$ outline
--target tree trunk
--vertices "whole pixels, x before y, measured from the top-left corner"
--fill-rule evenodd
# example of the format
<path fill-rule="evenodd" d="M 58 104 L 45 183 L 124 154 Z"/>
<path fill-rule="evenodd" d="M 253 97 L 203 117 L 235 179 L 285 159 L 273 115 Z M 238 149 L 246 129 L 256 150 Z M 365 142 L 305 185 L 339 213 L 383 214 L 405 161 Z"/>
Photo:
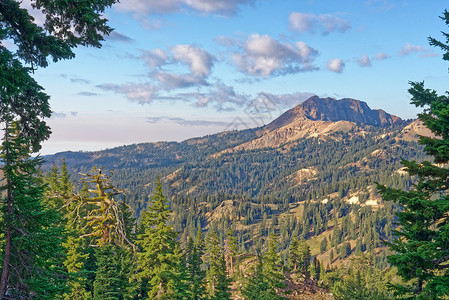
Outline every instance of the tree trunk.
<path fill-rule="evenodd" d="M 12 228 L 11 224 L 12 208 L 12 184 L 11 180 L 6 172 L 3 173 L 7 180 L 7 210 L 5 218 L 6 228 L 7 226 L 5 241 L 5 250 L 4 255 L 3 268 L 0 281 L 0 299 L 4 299 L 7 287 L 9 274 L 9 269 L 11 250 L 11 238 Z M 5 166 L 9 166 L 11 164 L 9 156 L 9 149 L 10 148 L 6 147 Z M 8 130 L 9 129 L 8 124 L 6 124 L 5 133 L 5 141 L 7 144 L 9 135 Z"/>

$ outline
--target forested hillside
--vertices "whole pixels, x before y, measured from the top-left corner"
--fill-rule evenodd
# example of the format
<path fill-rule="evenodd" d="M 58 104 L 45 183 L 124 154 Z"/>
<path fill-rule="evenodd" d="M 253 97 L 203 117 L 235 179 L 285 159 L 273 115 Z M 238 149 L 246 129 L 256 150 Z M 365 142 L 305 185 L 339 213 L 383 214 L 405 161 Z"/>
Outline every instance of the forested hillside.
<path fill-rule="evenodd" d="M 340 101 L 314 97 L 284 114 L 264 127 L 248 130 L 227 132 L 180 142 L 166 142 L 131 145 L 97 152 L 61 153 L 47 158 L 43 168 L 50 171 L 49 182 L 57 181 L 59 170 L 54 166 L 64 163 L 63 168 L 69 170 L 79 189 L 97 175 L 85 175 L 96 165 L 104 173 L 112 169 L 111 184 L 125 190 L 120 199 L 129 205 L 133 216 L 140 220 L 133 239 L 141 251 L 157 251 L 170 255 L 172 250 L 160 248 L 156 243 L 174 243 L 174 237 L 184 251 L 184 256 L 165 259 L 181 259 L 181 264 L 186 264 L 187 272 L 199 280 L 214 278 L 221 287 L 195 285 L 193 277 L 190 282 L 191 293 L 210 293 L 221 299 L 243 296 L 247 299 L 281 299 L 282 295 L 292 298 L 308 295 L 315 299 L 333 299 L 326 288 L 330 287 L 338 294 L 338 285 L 351 276 L 354 269 L 361 269 L 364 280 L 380 284 L 370 292 L 390 295 L 384 284 L 386 277 L 397 280 L 386 259 L 390 253 L 384 243 L 394 241 L 395 215 L 399 210 L 398 204 L 383 201 L 378 194 L 376 181 L 393 188 L 408 190 L 414 180 L 402 169 L 401 160 L 406 159 L 421 161 L 426 158 L 417 140 L 417 134 L 430 134 L 418 121 L 405 121 L 382 112 L 382 119 L 395 122 L 373 121 L 373 116 L 379 116 L 379 112 L 372 112 L 366 104 L 351 99 Z M 121 281 L 131 295 L 153 294 L 158 290 L 142 291 L 138 281 Z M 329 121 L 322 103 L 334 101 L 333 107 L 340 107 L 340 119 Z M 160 199 L 165 194 L 172 213 L 165 212 L 161 203 L 155 205 L 153 193 Z M 147 261 L 147 254 L 142 253 L 138 256 L 144 264 L 160 264 L 165 269 L 163 262 Z M 166 285 L 164 293 L 178 293 L 182 287 Z M 164 221 L 172 227 L 154 227 L 162 212 Z M 153 276 L 138 268 L 136 278 L 149 279 Z M 206 273 L 199 272 L 200 252 Z M 96 253 L 95 258 L 103 260 L 109 253 Z M 166 280 L 180 280 L 173 272 Z M 279 266 L 285 266 L 287 273 L 278 273 Z M 89 255 L 84 262 L 89 265 L 94 257 Z M 259 291 L 259 284 L 270 287 Z M 354 121 L 371 120 L 369 124 Z M 159 176 L 162 182 L 154 188 Z M 202 243 L 203 233 L 207 240 Z"/>
<path fill-rule="evenodd" d="M 91 153 L 60 153 L 48 158 L 43 168 L 49 169 L 54 162 L 57 166 L 64 158 L 75 180 L 79 179 L 78 172 L 84 173 L 94 166 L 113 171 L 112 180 L 117 186 L 126 190 L 127 201 L 138 218 L 145 207 L 157 176 L 161 176 L 173 210 L 172 223 L 184 243 L 199 230 L 215 230 L 223 237 L 229 228 L 237 234 L 240 250 L 255 253 L 259 244 L 267 240 L 270 232 L 280 233 L 280 246 L 285 258 L 292 236 L 302 236 L 314 242 L 313 253 L 325 255 L 328 263 L 332 263 L 328 249 L 346 242 L 352 245 L 345 255 L 338 247 L 333 257 L 345 257 L 351 253 L 375 249 L 383 246 L 381 240 L 391 240 L 395 207 L 390 203 L 384 203 L 377 194 L 375 183 L 380 182 L 391 187 L 407 189 L 412 183 L 412 179 L 401 170 L 401 159 L 423 160 L 425 157 L 416 139 L 418 133 L 425 132 L 418 122 L 406 122 L 382 112 L 383 118 L 395 122 L 385 123 L 370 121 L 371 125 L 345 120 L 352 115 L 350 109 L 358 111 L 357 121 L 367 120 L 373 113 L 365 103 L 354 100 L 321 99 L 314 97 L 299 105 L 264 127 L 249 130 L 228 132 L 189 140 L 180 143 L 166 142 L 132 145 Z M 334 101 L 343 111 L 340 120 L 327 121 L 309 119 L 309 115 L 320 115 L 322 119 L 326 119 L 323 102 Z M 280 133 L 296 131 L 293 138 L 284 138 Z M 259 144 L 259 140 L 272 140 L 264 148 Z M 338 118 L 333 110 L 332 119 Z M 324 246 L 324 238 L 329 244 Z"/>
<path fill-rule="evenodd" d="M 178 300 L 276 300 L 286 299 L 341 300 L 364 299 L 449 299 L 449 94 L 440 95 L 420 82 L 410 82 L 411 103 L 422 110 L 417 120 L 404 120 L 359 100 L 310 97 L 311 93 L 273 94 L 260 91 L 254 101 L 271 101 L 264 109 L 272 110 L 276 101 L 286 104 L 298 98 L 309 97 L 264 126 L 240 131 L 229 131 L 179 142 L 141 143 L 93 152 L 66 152 L 44 157 L 35 156 L 52 132 L 47 122 L 50 117 L 77 117 L 78 111 L 53 112 L 45 90 L 35 78 L 47 74 L 37 71 L 61 60 L 68 60 L 83 52 L 74 50 L 80 46 L 101 47 L 107 35 L 111 42 L 133 43 L 138 39 L 113 30 L 105 17 L 110 15 L 131 28 L 130 17 L 142 28 L 158 30 L 169 23 L 185 41 L 180 45 L 167 34 L 162 35 L 167 48 L 140 49 L 137 56 L 113 45 L 124 64 L 112 66 L 117 73 L 127 72 L 129 59 L 144 62 L 151 71 L 132 83 L 101 83 L 80 76 L 76 68 L 62 68 L 73 75 L 58 74 L 73 83 L 115 94 L 142 105 L 160 101 L 182 101 L 197 107 L 227 111 L 249 105 L 251 97 L 226 84 L 227 79 L 247 85 L 265 84 L 279 75 L 286 79 L 304 72 L 320 71 L 325 62 L 328 71 L 342 74 L 346 62 L 339 57 L 318 63 L 314 61 L 320 52 L 302 41 L 293 42 L 293 36 L 321 31 L 324 37 L 335 31 L 354 31 L 342 15 L 293 12 L 294 3 L 288 3 L 290 33 L 280 33 L 276 39 L 267 34 L 252 33 L 246 40 L 241 39 L 246 33 L 216 36 L 217 24 L 237 16 L 234 28 L 241 28 L 239 19 L 265 21 L 256 12 L 261 2 L 244 11 L 238 8 L 255 1 L 169 1 L 162 3 L 120 3 L 116 0 L 76 1 L 0 0 L 0 125 L 3 133 L 0 149 L 0 300 L 38 300 L 42 299 L 111 300 L 169 299 Z M 211 16 L 227 17 L 209 24 L 222 53 L 213 54 L 192 42 L 179 25 L 194 28 L 189 15 Z M 183 124 L 223 124 L 218 122 L 159 115 L 145 118 L 147 123 L 167 121 Z M 403 61 L 417 52 L 425 60 L 438 55 L 408 42 L 397 52 Z M 352 58 L 361 68 L 391 57 L 386 53 Z M 428 37 L 429 44 L 444 51 L 443 59 L 449 61 L 449 34 L 443 32 L 444 41 Z M 220 64 L 231 60 L 242 78 L 223 76 Z M 77 91 L 76 96 L 102 97 L 98 92 Z M 199 29 L 193 38 L 204 41 L 201 36 L 210 30 Z M 445 10 L 441 19 L 449 26 L 449 12 Z M 321 86 L 330 82 L 323 76 L 318 78 Z M 385 85 L 371 85 L 384 91 L 391 86 Z M 270 19 L 281 11 L 269 10 Z M 359 10 L 347 10 L 347 14 L 358 15 Z M 101 75 L 87 68 L 97 80 Z M 344 44 L 349 50 L 353 45 L 346 39 Z M 155 19 L 167 14 L 174 17 Z"/>

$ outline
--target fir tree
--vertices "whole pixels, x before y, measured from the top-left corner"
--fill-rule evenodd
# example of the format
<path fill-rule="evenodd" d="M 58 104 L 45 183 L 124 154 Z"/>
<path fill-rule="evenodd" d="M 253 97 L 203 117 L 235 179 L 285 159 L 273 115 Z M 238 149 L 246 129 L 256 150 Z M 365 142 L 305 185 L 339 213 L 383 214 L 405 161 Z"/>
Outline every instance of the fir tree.
<path fill-rule="evenodd" d="M 310 248 L 304 238 L 301 238 L 301 239 L 298 246 L 298 263 L 300 271 L 305 275 L 308 276 L 308 268 L 310 264 L 311 255 L 310 250 Z"/>
<path fill-rule="evenodd" d="M 258 255 L 256 265 L 252 275 L 248 278 L 247 278 L 242 287 L 241 291 L 246 300 L 268 300 L 287 299 L 276 293 L 276 289 L 270 288 L 270 284 L 267 277 L 264 273 L 263 260 L 261 255 Z"/>
<path fill-rule="evenodd" d="M 324 276 L 328 281 L 332 277 L 330 288 L 336 300 L 341 300 L 364 299 L 370 300 L 391 299 L 395 299 L 390 291 L 388 291 L 387 282 L 393 282 L 396 274 L 393 272 L 382 272 L 373 265 L 373 257 L 368 257 L 363 254 L 351 259 L 349 265 L 328 273 Z"/>
<path fill-rule="evenodd" d="M 62 246 L 65 236 L 64 229 L 61 223 L 61 215 L 56 211 L 44 206 L 44 193 L 45 187 L 36 176 L 36 169 L 41 160 L 29 158 L 31 143 L 30 139 L 24 136 L 15 122 L 9 123 L 7 121 L 4 139 L 1 149 L 1 159 L 5 162 L 3 169 L 6 182 L 0 189 L 2 215 L 0 219 L 2 230 L 5 234 L 5 244 L 3 252 L 0 298 L 4 298 L 6 293 L 13 298 L 27 298 L 31 296 L 40 299 L 53 298 L 65 291 L 65 275 L 61 267 L 64 256 Z"/>
<path fill-rule="evenodd" d="M 207 237 L 206 242 L 206 249 L 205 251 L 206 261 L 208 264 L 206 275 L 207 283 L 207 289 L 210 299 L 229 299 L 231 294 L 230 293 L 230 281 L 228 277 L 227 278 L 226 263 L 224 257 L 224 252 L 222 247 L 220 241 L 219 237 L 216 231 L 212 231 Z"/>
<path fill-rule="evenodd" d="M 449 296 L 449 245 L 448 241 L 449 231 L 449 203 L 448 188 L 449 169 L 441 165 L 449 163 L 449 122 L 448 118 L 449 104 L 449 98 L 446 94 L 439 96 L 436 91 L 424 88 L 424 82 L 412 82 L 409 92 L 412 96 L 411 103 L 418 107 L 423 107 L 424 111 L 419 115 L 419 119 L 434 133 L 435 137 L 420 137 L 420 143 L 425 145 L 424 151 L 434 157 L 434 163 L 427 161 L 420 163 L 409 161 L 402 161 L 411 177 L 416 175 L 417 179 L 412 190 L 406 191 L 379 186 L 382 195 L 384 200 L 394 200 L 399 202 L 403 209 L 397 214 L 399 226 L 395 233 L 398 238 L 388 245 L 396 253 L 388 257 L 388 261 L 398 269 L 398 274 L 409 284 L 396 286 L 398 295 L 412 299 L 441 299 Z M 429 37 L 431 45 L 437 46 L 446 51 L 444 59 L 449 59 L 449 39 L 445 44 Z M 442 18 L 449 26 L 449 12 L 445 11 Z M 449 34 L 443 33 L 447 39 Z"/>
<path fill-rule="evenodd" d="M 120 282 L 120 263 L 118 259 L 120 254 L 119 255 L 120 248 L 113 244 L 105 244 L 97 248 L 96 254 L 97 262 L 97 267 L 96 276 L 94 284 L 94 299 L 97 300 L 105 299 L 110 300 L 117 300 L 121 299 Z"/>
<path fill-rule="evenodd" d="M 266 277 L 268 283 L 267 288 L 278 292 L 285 287 L 284 279 L 285 280 L 284 276 L 282 272 L 282 266 L 280 258 L 278 251 L 279 244 L 278 243 L 278 239 L 277 234 L 273 233 L 269 235 L 268 246 L 268 250 L 263 256 L 263 265 L 264 273 Z"/>
<path fill-rule="evenodd" d="M 204 253 L 204 242 L 202 232 L 199 228 L 195 241 L 189 236 L 186 247 L 184 251 L 184 259 L 187 272 L 186 281 L 189 286 L 188 290 L 190 294 L 188 298 L 196 300 L 203 298 L 206 292 L 205 281 L 206 272 L 202 268 L 203 261 L 202 257 Z"/>
<path fill-rule="evenodd" d="M 143 283 L 148 282 L 148 299 L 168 299 L 185 297 L 185 289 L 179 285 L 181 265 L 181 255 L 178 242 L 176 241 L 177 233 L 167 223 L 169 219 L 170 211 L 166 203 L 167 199 L 163 192 L 163 188 L 160 179 L 157 179 L 155 190 L 148 204 L 147 210 L 143 212 L 141 217 L 140 232 L 137 236 L 136 244 L 140 247 L 137 254 L 138 260 L 137 278 Z"/>
<path fill-rule="evenodd" d="M 86 290 L 93 290 L 94 298 L 98 299 L 102 298 L 119 299 L 132 298 L 136 291 L 135 282 L 130 284 L 130 279 L 135 270 L 134 245 L 131 240 L 134 223 L 129 207 L 124 200 L 119 202 L 116 198 L 121 197 L 123 192 L 113 185 L 109 176 L 103 175 L 102 170 L 94 168 L 95 174 L 85 174 L 85 186 L 79 195 L 75 195 L 70 202 L 66 204 L 68 227 L 72 234 L 72 244 L 67 245 L 75 248 L 69 250 L 71 260 L 79 265 L 71 264 L 72 272 L 78 272 L 82 275 L 87 276 L 87 280 L 80 278 L 82 282 L 86 282 Z M 73 297 L 73 292 L 81 293 L 82 288 L 75 283 L 72 287 L 72 294 L 68 294 L 66 298 Z M 76 247 L 83 248 L 84 252 L 76 251 Z M 93 272 L 96 273 L 94 277 L 88 274 Z M 89 189 L 87 184 L 90 184 L 93 188 Z M 81 237 L 84 241 L 78 241 Z"/>
<path fill-rule="evenodd" d="M 327 237 L 324 237 L 321 242 L 320 245 L 320 252 L 323 253 L 327 250 L 327 243 L 328 245 Z"/>
<path fill-rule="evenodd" d="M 60 169 L 54 164 L 50 171 L 44 178 L 44 181 L 47 185 L 45 196 L 45 202 L 47 206 L 58 210 L 62 213 L 63 217 L 62 223 L 64 224 L 67 235 L 67 239 L 63 244 L 66 257 L 63 263 L 68 274 L 68 278 L 67 285 L 69 290 L 64 295 L 64 299 L 68 300 L 75 299 L 87 299 L 89 294 L 86 290 L 85 286 L 86 282 L 87 272 L 84 268 L 85 261 L 89 255 L 83 251 L 86 244 L 81 237 L 82 233 L 81 229 L 83 225 L 80 222 L 82 218 L 76 208 L 81 202 L 79 197 L 74 196 L 72 183 L 70 178 L 65 160 L 63 160 Z"/>
<path fill-rule="evenodd" d="M 232 276 L 234 273 L 234 265 L 235 257 L 237 253 L 238 247 L 236 238 L 232 229 L 229 229 L 226 240 L 225 241 L 225 255 L 228 273 Z"/>
<path fill-rule="evenodd" d="M 292 272 L 296 272 L 300 257 L 299 256 L 299 239 L 297 238 L 293 238 L 290 245 L 289 250 L 289 254 L 288 261 L 290 270 L 292 270 Z"/>
<path fill-rule="evenodd" d="M 0 41 L 12 41 L 15 45 L 15 54 L 6 47 L 0 45 L 0 123 L 6 124 L 5 139 L 1 152 L 5 164 L 2 168 L 6 179 L 6 197 L 2 219 L 6 234 L 2 273 L 0 280 L 0 297 L 4 297 L 8 289 L 13 289 L 13 292 L 30 296 L 33 290 L 45 285 L 49 273 L 43 272 L 60 256 L 55 254 L 60 248 L 61 228 L 57 213 L 44 211 L 42 199 L 42 188 L 34 182 L 35 169 L 39 162 L 26 160 L 30 153 L 39 151 L 41 142 L 49 138 L 50 130 L 43 118 L 50 117 L 49 97 L 29 74 L 38 67 L 47 67 L 49 56 L 55 61 L 73 58 L 72 48 L 80 45 L 100 47 L 103 34 L 108 34 L 113 30 L 105 24 L 107 20 L 102 17 L 106 8 L 117 2 L 113 0 L 102 0 L 95 3 L 88 1 L 73 1 L 69 2 L 47 1 L 33 2 L 46 19 L 39 26 L 28 10 L 21 8 L 19 1 L 1 2 L 0 9 Z M 60 284 L 56 283 L 58 275 L 48 282 L 49 286 L 38 293 L 39 297 L 46 297 L 59 289 Z M 14 144 L 10 130 L 11 122 L 15 122 L 15 130 L 20 133 L 20 142 Z M 40 235 L 40 242 L 36 240 L 34 245 L 29 242 L 35 238 L 35 233 L 39 230 L 43 230 Z M 37 263 L 37 257 L 43 261 L 39 268 L 31 266 Z M 18 261 L 23 266 L 11 272 Z M 47 256 L 52 250 L 54 255 L 46 261 Z M 60 241 L 52 245 L 57 235 Z M 15 280 L 19 281 L 13 288 L 11 284 Z M 19 217 L 15 215 L 17 211 L 24 215 Z M 21 234 L 27 238 L 17 239 Z M 22 206 L 21 202 L 27 202 L 26 207 Z M 42 275 L 36 277 L 35 271 Z M 24 252 L 15 253 L 16 249 Z M 26 246 L 33 250 L 27 251 Z"/>

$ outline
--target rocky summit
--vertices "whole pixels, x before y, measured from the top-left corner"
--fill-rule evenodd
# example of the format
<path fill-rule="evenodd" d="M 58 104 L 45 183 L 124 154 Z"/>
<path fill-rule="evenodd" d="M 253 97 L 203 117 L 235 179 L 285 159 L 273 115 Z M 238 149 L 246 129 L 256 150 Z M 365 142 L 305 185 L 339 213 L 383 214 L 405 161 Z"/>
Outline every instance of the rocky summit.
<path fill-rule="evenodd" d="M 334 122 L 341 121 L 345 121 L 374 126 L 388 126 L 404 122 L 401 118 L 387 113 L 381 109 L 373 110 L 366 103 L 362 101 L 349 98 L 345 98 L 338 100 L 331 98 L 321 98 L 317 96 L 313 96 L 302 103 L 284 113 L 279 117 L 266 126 L 265 131 L 271 131 L 284 126 L 299 119 L 304 118 L 315 121 L 330 121 Z"/>

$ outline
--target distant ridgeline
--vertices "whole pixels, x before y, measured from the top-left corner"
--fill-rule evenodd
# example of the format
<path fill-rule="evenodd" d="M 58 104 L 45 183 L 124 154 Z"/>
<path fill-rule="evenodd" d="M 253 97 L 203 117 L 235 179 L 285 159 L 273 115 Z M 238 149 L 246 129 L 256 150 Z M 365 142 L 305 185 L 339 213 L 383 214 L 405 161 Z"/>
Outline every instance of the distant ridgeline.
<path fill-rule="evenodd" d="M 311 251 L 325 264 L 334 263 L 356 252 L 371 250 L 378 254 L 377 263 L 382 266 L 385 262 L 382 240 L 391 240 L 395 207 L 390 203 L 383 203 L 376 191 L 375 182 L 398 188 L 408 188 L 413 181 L 402 169 L 401 159 L 421 161 L 425 158 L 416 136 L 430 134 L 418 121 L 404 121 L 381 110 L 371 110 L 366 103 L 352 99 L 337 99 L 313 97 L 286 112 L 266 126 L 247 130 L 226 132 L 180 142 L 163 142 L 132 145 L 94 152 L 63 152 L 48 157 L 44 170 L 64 159 L 77 180 L 77 172 L 87 172 L 94 166 L 114 170 L 113 181 L 116 186 L 126 189 L 128 201 L 138 217 L 146 204 L 158 175 L 162 178 L 174 214 L 172 222 L 175 230 L 181 233 L 181 240 L 185 242 L 187 235 L 194 236 L 200 227 L 204 230 L 215 229 L 224 237 L 229 227 L 235 230 L 240 249 L 253 252 L 257 241 L 265 241 L 271 231 L 279 234 L 284 257 L 293 236 L 303 236 L 310 241 Z"/>

